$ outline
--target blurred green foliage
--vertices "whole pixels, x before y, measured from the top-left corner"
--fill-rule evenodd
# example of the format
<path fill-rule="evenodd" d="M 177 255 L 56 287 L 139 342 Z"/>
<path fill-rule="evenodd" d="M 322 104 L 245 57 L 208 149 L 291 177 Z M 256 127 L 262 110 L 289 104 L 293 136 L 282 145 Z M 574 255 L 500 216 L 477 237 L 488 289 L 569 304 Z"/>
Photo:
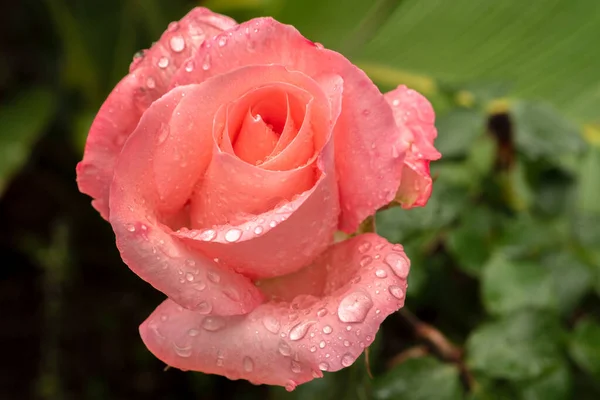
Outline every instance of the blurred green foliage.
<path fill-rule="evenodd" d="M 476 1 L 358 0 L 106 0 L 100 1 L 28 0 L 10 7 L 13 17 L 4 25 L 26 53 L 8 45 L 0 67 L 0 85 L 3 91 L 0 113 L 0 192 L 9 192 L 0 203 L 0 216 L 19 210 L 4 227 L 2 238 L 12 245 L 30 243 L 10 253 L 19 261 L 22 254 L 45 276 L 58 269 L 43 254 L 66 253 L 70 272 L 61 272 L 60 279 L 44 278 L 39 303 L 70 307 L 56 286 L 91 285 L 82 272 L 96 264 L 91 260 L 111 248 L 108 265 L 100 266 L 111 284 L 95 294 L 99 299 L 114 287 L 111 307 L 69 309 L 75 316 L 94 315 L 81 330 L 59 320 L 59 311 L 42 307 L 43 329 L 50 329 L 52 337 L 41 341 L 43 366 L 31 374 L 42 398 L 113 399 L 153 398 L 318 399 L 480 400 L 507 399 L 539 400 L 600 399 L 600 53 L 592 48 L 600 35 L 600 4 L 595 0 Z M 439 136 L 436 144 L 444 159 L 431 165 L 435 189 L 427 207 L 413 210 L 389 209 L 377 215 L 377 231 L 391 241 L 403 243 L 412 261 L 407 307 L 428 330 L 416 329 L 414 320 L 401 313 L 387 319 L 369 356 L 372 380 L 363 355 L 352 367 L 299 387 L 292 393 L 200 374 L 164 373 L 136 337 L 135 326 L 159 300 L 143 296 L 143 283 L 131 283 L 119 261 L 109 231 L 92 211 L 72 211 L 81 207 L 92 208 L 76 191 L 71 172 L 52 175 L 48 170 L 72 169 L 81 153 L 92 117 L 116 82 L 125 74 L 133 54 L 159 37 L 168 24 L 201 3 L 240 20 L 268 14 L 295 26 L 309 38 L 341 52 L 363 68 L 384 91 L 402 83 L 424 92 L 436 107 Z M 74 384 L 76 369 L 65 369 L 73 353 L 59 351 L 66 331 L 78 338 L 92 330 L 104 348 L 86 359 L 85 374 Z M 65 206 L 29 221 L 30 210 L 13 205 L 46 192 L 58 203 L 74 197 L 77 207 Z M 97 229 L 106 231 L 79 245 L 64 240 L 69 230 L 90 235 Z M 96 303 L 85 290 L 72 295 L 71 302 Z M 20 279 L 18 261 L 3 277 Z M 110 369 L 127 364 L 130 380 Z M 32 234 L 36 243 L 49 242 L 45 250 L 31 250 Z M 58 239 L 51 227 L 64 216 Z M 449 357 L 443 346 L 459 349 Z M 101 358 L 104 368 L 93 369 Z M 120 323 L 127 336 L 119 335 Z"/>

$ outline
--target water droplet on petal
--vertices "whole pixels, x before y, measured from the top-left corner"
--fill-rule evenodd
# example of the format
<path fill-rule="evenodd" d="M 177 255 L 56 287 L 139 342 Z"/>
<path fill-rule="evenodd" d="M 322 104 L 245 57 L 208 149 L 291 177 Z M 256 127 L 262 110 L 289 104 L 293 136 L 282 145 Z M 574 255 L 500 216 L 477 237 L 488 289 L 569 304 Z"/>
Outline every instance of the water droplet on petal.
<path fill-rule="evenodd" d="M 191 267 L 194 267 L 196 263 L 195 262 L 193 259 L 188 259 L 185 261 L 186 265 L 187 265 Z"/>
<path fill-rule="evenodd" d="M 201 314 L 205 314 L 203 315 L 209 314 L 212 310 L 212 305 L 209 303 L 204 301 L 204 302 L 199 303 L 196 308 L 196 311 Z"/>
<path fill-rule="evenodd" d="M 132 224 L 128 224 L 127 223 L 126 228 L 129 232 L 135 232 L 136 229 L 134 225 Z"/>
<path fill-rule="evenodd" d="M 327 309 L 323 308 L 322 308 L 317 311 L 317 316 L 320 317 L 324 317 L 327 313 Z"/>
<path fill-rule="evenodd" d="M 198 330 L 194 329 L 190 329 L 188 332 L 188 335 L 192 337 L 196 337 L 200 332 Z"/>
<path fill-rule="evenodd" d="M 169 63 L 169 59 L 165 56 L 164 56 L 159 59 L 157 64 L 159 68 L 163 69 L 168 67 Z"/>
<path fill-rule="evenodd" d="M 310 349 L 310 352 L 314 353 L 315 351 L 316 353 L 317 348 L 316 346 L 312 346 Z"/>
<path fill-rule="evenodd" d="M 343 298 L 338 308 L 338 317 L 343 322 L 351 322 L 355 323 L 364 321 L 368 312 L 373 307 L 373 303 L 369 295 L 364 292 L 354 292 Z"/>
<path fill-rule="evenodd" d="M 362 257 L 359 263 L 361 267 L 365 267 L 369 265 L 372 261 L 373 260 L 371 256 L 365 255 L 367 256 Z"/>
<path fill-rule="evenodd" d="M 191 346 L 180 347 L 173 343 L 172 347 L 176 354 L 180 356 L 180 357 L 187 358 L 191 356 L 192 352 L 192 346 L 190 345 Z"/>
<path fill-rule="evenodd" d="M 176 31 L 179 27 L 179 23 L 175 21 L 170 23 L 169 24 L 167 30 L 168 32 L 172 32 Z"/>
<path fill-rule="evenodd" d="M 270 227 L 273 228 L 277 225 L 277 222 L 275 221 L 271 221 L 269 224 Z"/>
<path fill-rule="evenodd" d="M 199 238 L 203 241 L 210 241 L 215 239 L 217 235 L 216 231 L 212 229 L 208 229 L 200 233 Z"/>
<path fill-rule="evenodd" d="M 402 279 L 406 279 L 408 275 L 410 266 L 409 262 L 406 257 L 402 256 L 401 254 L 395 253 L 389 253 L 384 260 L 390 267 L 395 274 Z"/>
<path fill-rule="evenodd" d="M 398 286 L 392 285 L 393 286 L 389 286 L 388 290 L 392 296 L 396 297 L 396 298 L 401 300 L 404 298 L 405 294 L 403 289 Z"/>
<path fill-rule="evenodd" d="M 327 334 L 331 334 L 333 330 L 332 330 L 331 326 L 327 325 L 323 327 L 323 333 Z"/>
<path fill-rule="evenodd" d="M 185 65 L 184 68 L 187 73 L 192 72 L 194 69 L 194 61 L 192 60 L 188 60 Z"/>
<path fill-rule="evenodd" d="M 294 381 L 290 380 L 286 382 L 285 387 L 286 391 L 291 392 L 296 388 L 296 383 Z"/>
<path fill-rule="evenodd" d="M 245 356 L 243 360 L 243 367 L 246 372 L 252 372 L 254 368 L 254 364 L 253 360 L 249 357 Z"/>
<path fill-rule="evenodd" d="M 241 237 L 242 236 L 242 232 L 240 229 L 235 228 L 228 230 L 225 234 L 225 240 L 228 242 L 234 242 L 238 241 Z"/>
<path fill-rule="evenodd" d="M 227 41 L 227 37 L 225 36 L 221 36 L 218 41 L 219 48 L 220 47 L 224 47 L 226 45 Z"/>
<path fill-rule="evenodd" d="M 156 87 L 156 83 L 153 77 L 148 77 L 146 81 L 146 86 L 150 89 L 152 89 Z"/>
<path fill-rule="evenodd" d="M 375 275 L 379 278 L 385 278 L 387 277 L 387 273 L 386 271 L 382 269 L 378 269 L 375 273 Z"/>
<path fill-rule="evenodd" d="M 291 362 L 291 368 L 292 372 L 297 373 L 301 373 L 302 371 L 302 369 L 301 364 L 293 360 Z"/>
<path fill-rule="evenodd" d="M 321 341 L 319 344 L 319 348 L 323 349 L 326 345 L 325 341 Z"/>
<path fill-rule="evenodd" d="M 293 327 L 291 329 L 289 334 L 290 340 L 295 341 L 299 340 L 306 336 L 308 330 L 312 325 L 316 323 L 315 321 L 309 321 L 311 320 L 307 321 L 304 321 L 299 323 Z"/>
<path fill-rule="evenodd" d="M 215 283 L 219 283 L 221 279 L 220 275 L 216 272 L 212 271 L 208 271 L 207 274 L 208 279 L 212 282 Z"/>
<path fill-rule="evenodd" d="M 371 243 L 366 241 L 359 245 L 358 250 L 359 252 L 364 254 L 366 252 L 371 248 Z"/>
<path fill-rule="evenodd" d="M 349 347 L 351 344 L 348 340 L 344 340 L 344 341 L 343 343 L 345 347 Z"/>
<path fill-rule="evenodd" d="M 206 288 L 206 284 L 205 282 L 201 280 L 197 280 L 194 285 L 193 288 L 198 291 L 202 291 Z"/>
<path fill-rule="evenodd" d="M 210 54 L 206 54 L 202 65 L 202 69 L 206 71 L 209 70 L 211 65 Z"/>
<path fill-rule="evenodd" d="M 280 322 L 274 317 L 270 316 L 266 316 L 262 321 L 263 324 L 266 329 L 270 332 L 274 334 L 278 333 L 280 329 Z"/>
<path fill-rule="evenodd" d="M 178 35 L 172 36 L 169 42 L 172 51 L 178 53 L 184 50 L 185 46 L 185 41 L 183 37 Z"/>
<path fill-rule="evenodd" d="M 324 362 L 323 362 L 318 365 L 318 366 L 321 371 L 328 371 L 329 367 L 328 363 Z"/>
<path fill-rule="evenodd" d="M 341 360 L 341 364 L 345 367 L 348 367 L 354 363 L 355 359 L 351 354 L 348 353 L 344 355 Z"/>
<path fill-rule="evenodd" d="M 226 323 L 226 321 L 224 318 L 216 316 L 210 316 L 203 319 L 202 323 L 202 327 L 206 330 L 212 332 L 217 331 L 225 327 Z"/>
<path fill-rule="evenodd" d="M 189 272 L 187 272 L 185 277 L 187 281 L 192 282 L 194 280 L 194 276 Z"/>
<path fill-rule="evenodd" d="M 400 103 L 401 102 L 397 99 L 395 99 L 392 101 L 392 105 L 394 106 L 398 106 Z"/>
<path fill-rule="evenodd" d="M 262 226 L 257 226 L 254 228 L 254 232 L 257 236 L 258 235 L 262 234 L 264 229 L 263 228 Z"/>
<path fill-rule="evenodd" d="M 281 340 L 279 344 L 278 349 L 279 353 L 284 356 L 290 356 L 291 352 L 291 348 L 289 344 L 283 340 Z"/>

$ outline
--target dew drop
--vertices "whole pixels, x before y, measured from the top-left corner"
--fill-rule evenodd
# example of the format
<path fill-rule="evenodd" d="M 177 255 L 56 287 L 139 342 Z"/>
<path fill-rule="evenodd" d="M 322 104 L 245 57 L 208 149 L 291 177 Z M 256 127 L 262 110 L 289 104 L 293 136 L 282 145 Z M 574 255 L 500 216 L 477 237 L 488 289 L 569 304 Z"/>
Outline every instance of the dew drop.
<path fill-rule="evenodd" d="M 317 316 L 320 317 L 324 317 L 327 313 L 327 309 L 323 308 L 322 308 L 317 311 Z"/>
<path fill-rule="evenodd" d="M 343 340 L 345 341 L 343 343 L 345 347 L 350 347 L 351 343 L 347 340 Z"/>
<path fill-rule="evenodd" d="M 341 360 L 341 364 L 345 367 L 348 367 L 354 363 L 355 359 L 351 354 L 348 353 L 344 355 Z"/>
<path fill-rule="evenodd" d="M 172 36 L 169 42 L 172 51 L 178 53 L 184 50 L 185 46 L 185 41 L 183 37 L 178 35 Z"/>
<path fill-rule="evenodd" d="M 224 47 L 226 45 L 227 41 L 227 37 L 225 36 L 221 36 L 218 41 L 219 48 L 220 47 Z"/>
<path fill-rule="evenodd" d="M 190 337 L 194 337 L 198 336 L 198 335 L 200 332 L 198 330 L 194 329 L 190 329 L 189 331 L 188 329 L 188 334 Z"/>
<path fill-rule="evenodd" d="M 277 222 L 273 220 L 273 221 L 270 222 L 269 225 L 272 229 L 273 228 L 277 225 Z"/>
<path fill-rule="evenodd" d="M 242 236 L 242 232 L 240 229 L 235 228 L 228 230 L 225 234 L 225 240 L 228 242 L 234 242 L 238 241 L 241 237 Z"/>
<path fill-rule="evenodd" d="M 361 267 L 365 267 L 369 265 L 372 261 L 373 260 L 371 256 L 370 256 L 367 255 L 362 257 L 359 263 Z"/>
<path fill-rule="evenodd" d="M 262 321 L 263 324 L 266 329 L 270 332 L 274 334 L 278 333 L 280 329 L 280 322 L 274 317 L 270 316 L 266 316 Z"/>
<path fill-rule="evenodd" d="M 202 327 L 206 330 L 212 332 L 217 331 L 225 327 L 226 324 L 226 320 L 220 317 L 216 316 L 210 316 L 203 319 L 202 323 Z"/>
<path fill-rule="evenodd" d="M 217 235 L 216 231 L 212 229 L 209 229 L 202 232 L 201 232 L 199 236 L 202 241 L 211 241 L 215 239 Z"/>
<path fill-rule="evenodd" d="M 207 273 L 207 277 L 211 282 L 215 283 L 219 283 L 221 279 L 220 275 L 216 272 L 212 271 L 208 271 Z"/>
<path fill-rule="evenodd" d="M 401 255 L 397 253 L 389 253 L 384 260 L 391 268 L 394 273 L 399 277 L 403 279 L 407 278 L 409 271 L 410 265 L 407 259 Z"/>
<path fill-rule="evenodd" d="M 262 234 L 264 229 L 263 228 L 262 226 L 257 226 L 254 228 L 254 232 L 257 236 L 258 235 Z"/>
<path fill-rule="evenodd" d="M 323 349 L 326 345 L 325 341 L 321 341 L 319 344 L 319 348 Z"/>
<path fill-rule="evenodd" d="M 188 73 L 193 71 L 194 69 L 194 61 L 192 60 L 188 60 L 190 61 L 187 61 L 184 67 L 185 71 L 188 72 Z"/>
<path fill-rule="evenodd" d="M 169 32 L 173 32 L 176 31 L 179 27 L 179 23 L 175 21 L 170 23 L 169 24 L 167 29 Z"/>
<path fill-rule="evenodd" d="M 331 334 L 333 330 L 332 330 L 331 326 L 327 325 L 324 327 L 323 328 L 323 333 L 327 334 Z"/>
<path fill-rule="evenodd" d="M 253 360 L 249 357 L 245 356 L 243 360 L 243 367 L 246 372 L 252 372 L 254 368 L 254 364 Z"/>
<path fill-rule="evenodd" d="M 285 387 L 286 391 L 291 392 L 296 388 L 296 383 L 292 380 L 290 380 L 286 382 Z"/>
<path fill-rule="evenodd" d="M 188 259 L 185 261 L 186 265 L 187 265 L 191 267 L 194 267 L 196 263 L 195 262 L 193 259 Z"/>
<path fill-rule="evenodd" d="M 379 278 L 385 278 L 387 277 L 387 273 L 386 271 L 382 269 L 378 269 L 375 273 L 375 275 Z"/>
<path fill-rule="evenodd" d="M 392 101 L 392 105 L 394 106 L 398 106 L 400 103 L 401 102 L 397 99 L 395 99 Z"/>
<path fill-rule="evenodd" d="M 304 321 L 297 324 L 293 327 L 291 329 L 289 335 L 290 340 L 295 341 L 299 340 L 305 337 L 307 333 L 309 328 L 314 324 L 317 322 L 313 321 Z"/>
<path fill-rule="evenodd" d="M 302 369 L 301 364 L 293 360 L 291 362 L 291 368 L 292 372 L 297 373 L 301 373 L 302 371 Z"/>
<path fill-rule="evenodd" d="M 205 282 L 201 280 L 197 280 L 194 285 L 193 288 L 198 291 L 202 291 L 206 288 L 206 284 Z"/>
<path fill-rule="evenodd" d="M 146 86 L 150 89 L 152 89 L 156 87 L 156 83 L 153 77 L 148 77 L 146 81 Z"/>
<path fill-rule="evenodd" d="M 338 317 L 343 322 L 351 322 L 356 323 L 364 321 L 368 312 L 373 307 L 373 303 L 369 295 L 364 292 L 354 292 L 343 298 L 338 308 Z"/>
<path fill-rule="evenodd" d="M 129 232 L 135 232 L 136 229 L 134 225 L 132 224 L 128 224 L 127 223 L 126 228 Z"/>
<path fill-rule="evenodd" d="M 316 352 L 317 348 L 316 346 L 312 346 L 310 349 L 311 354 L 312 353 Z"/>
<path fill-rule="evenodd" d="M 209 314 L 212 310 L 212 306 L 210 303 L 203 301 L 197 305 L 196 310 L 199 314 L 203 314 L 204 315 Z"/>
<path fill-rule="evenodd" d="M 403 290 L 403 289 L 398 286 L 392 285 L 393 286 L 389 286 L 388 290 L 390 293 L 390 294 L 396 298 L 401 300 L 404 299 L 405 294 Z"/>
<path fill-rule="evenodd" d="M 157 64 L 159 68 L 164 69 L 168 67 L 169 63 L 169 59 L 165 56 L 164 56 L 159 59 Z"/>
<path fill-rule="evenodd" d="M 209 70 L 211 65 L 210 54 L 206 54 L 202 65 L 202 69 L 205 71 Z"/>
<path fill-rule="evenodd" d="M 189 272 L 187 272 L 185 276 L 186 280 L 190 282 L 192 282 L 194 280 L 194 276 Z"/>
<path fill-rule="evenodd" d="M 358 250 L 359 252 L 363 254 L 368 251 L 371 247 L 371 243 L 366 241 L 359 245 Z"/>
<path fill-rule="evenodd" d="M 318 365 L 318 366 L 321 371 L 327 371 L 329 370 L 329 366 L 328 363 L 324 362 L 323 362 Z"/>
<path fill-rule="evenodd" d="M 186 358 L 190 357 L 192 353 L 192 346 L 190 345 L 191 346 L 180 347 L 173 343 L 173 349 L 177 355 L 181 357 Z"/>
<path fill-rule="evenodd" d="M 291 348 L 289 344 L 283 340 L 281 340 L 279 344 L 278 349 L 279 353 L 284 356 L 290 356 L 291 352 Z"/>
<path fill-rule="evenodd" d="M 160 319 L 164 322 L 168 320 L 168 316 L 166 315 L 161 315 Z"/>

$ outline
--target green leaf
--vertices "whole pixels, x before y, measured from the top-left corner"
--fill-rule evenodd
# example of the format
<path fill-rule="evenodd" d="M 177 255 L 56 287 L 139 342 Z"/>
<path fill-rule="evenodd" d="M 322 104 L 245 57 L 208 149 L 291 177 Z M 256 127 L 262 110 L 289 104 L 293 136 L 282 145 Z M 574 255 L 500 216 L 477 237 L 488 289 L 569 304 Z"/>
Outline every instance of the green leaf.
<path fill-rule="evenodd" d="M 484 373 L 491 377 L 502 379 L 514 380 L 533 379 L 558 366 L 562 363 L 562 357 L 560 344 L 562 332 L 557 317 L 551 314 L 537 311 L 526 310 L 508 315 L 498 320 L 483 324 L 473 331 L 466 344 L 467 363 L 474 371 Z"/>
<path fill-rule="evenodd" d="M 586 318 L 579 321 L 570 336 L 569 341 L 569 352 L 571 356 L 580 367 L 591 375 L 595 379 L 600 380 L 600 322 L 590 318 Z"/>
<path fill-rule="evenodd" d="M 487 175 L 492 169 L 495 162 L 497 147 L 496 143 L 491 136 L 487 135 L 478 137 L 469 148 L 466 163 L 469 168 L 480 177 Z"/>
<path fill-rule="evenodd" d="M 582 162 L 578 185 L 578 206 L 581 211 L 600 215 L 600 148 L 594 147 L 590 147 L 585 156 Z"/>
<path fill-rule="evenodd" d="M 591 268 L 581 262 L 570 252 L 564 251 L 550 253 L 542 259 L 541 264 L 548 269 L 554 283 L 554 293 L 558 307 L 562 314 L 566 315 L 573 311 L 585 294 L 591 289 L 593 280 L 593 274 Z"/>
<path fill-rule="evenodd" d="M 11 178 L 24 165 L 34 144 L 52 118 L 55 107 L 54 93 L 44 89 L 31 89 L 20 93 L 11 103 L 0 107 L 0 124 L 2 131 L 0 138 L 0 196 Z"/>
<path fill-rule="evenodd" d="M 438 131 L 438 136 L 435 142 L 435 146 L 444 157 L 450 157 L 464 155 L 468 150 L 477 137 L 483 133 L 485 125 L 485 116 L 480 110 L 457 108 L 443 115 L 437 119 L 436 124 Z"/>
<path fill-rule="evenodd" d="M 458 226 L 448 232 L 447 240 L 448 250 L 458 262 L 458 266 L 466 273 L 473 276 L 478 276 L 490 255 L 490 243 L 492 231 L 493 219 L 493 215 L 489 209 L 482 207 L 477 207 L 465 213 Z"/>
<path fill-rule="evenodd" d="M 557 309 L 555 283 L 549 270 L 542 267 L 541 265 L 529 262 L 519 262 L 510 260 L 502 255 L 496 254 L 485 267 L 482 276 L 482 294 L 484 306 L 492 314 L 500 315 L 512 313 L 520 309 L 526 308 Z"/>
<path fill-rule="evenodd" d="M 519 383 L 519 400 L 567 400 L 571 399 L 571 373 L 566 362 L 536 379 Z"/>
<path fill-rule="evenodd" d="M 556 159 L 561 155 L 567 153 L 574 153 L 582 150 L 584 143 L 578 128 L 559 114 L 557 110 L 545 104 L 519 101 L 512 106 L 510 115 L 515 128 L 516 143 L 518 148 L 532 159 L 536 159 L 544 157 Z"/>
<path fill-rule="evenodd" d="M 390 68 L 398 68 L 452 82 L 492 80 L 502 77 L 509 78 L 514 85 L 510 95 L 528 98 L 544 98 L 570 116 L 584 122 L 596 118 L 600 100 L 597 73 L 600 68 L 600 53 L 589 51 L 589 38 L 600 37 L 600 17 L 596 0 L 578 0 L 575 4 L 570 0 L 557 0 L 549 4 L 543 1 L 523 2 L 519 0 L 506 0 L 499 2 L 479 2 L 470 0 L 434 1 L 403 0 L 389 17 L 381 21 L 381 27 L 370 43 L 358 54 L 357 59 Z M 354 9 L 341 0 L 324 2 L 330 7 Z M 356 8 L 356 14 L 363 10 Z"/>
<path fill-rule="evenodd" d="M 445 364 L 432 357 L 409 359 L 389 371 L 374 382 L 374 398 L 378 400 L 398 399 L 407 400 L 458 400 L 463 398 L 458 369 L 453 364 Z"/>

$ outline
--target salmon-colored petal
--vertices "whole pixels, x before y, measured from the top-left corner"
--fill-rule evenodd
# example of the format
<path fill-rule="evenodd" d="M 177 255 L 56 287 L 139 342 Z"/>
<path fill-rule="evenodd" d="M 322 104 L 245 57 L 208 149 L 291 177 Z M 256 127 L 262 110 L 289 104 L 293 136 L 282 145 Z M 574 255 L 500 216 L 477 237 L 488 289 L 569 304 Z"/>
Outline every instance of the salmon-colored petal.
<path fill-rule="evenodd" d="M 400 245 L 393 246 L 374 234 L 365 234 L 333 246 L 310 267 L 322 273 L 317 278 L 322 289 L 311 295 L 283 291 L 285 301 L 274 301 L 261 305 L 245 316 L 222 317 L 206 316 L 181 308 L 167 299 L 140 327 L 141 338 L 152 353 L 169 365 L 186 370 L 193 370 L 226 376 L 232 379 L 246 379 L 254 383 L 285 386 L 290 391 L 298 385 L 322 376 L 323 371 L 336 371 L 351 365 L 372 342 L 384 318 L 403 306 L 409 262 Z"/>
<path fill-rule="evenodd" d="M 413 90 L 401 85 L 396 89 L 385 94 L 385 98 L 392 108 L 396 122 L 401 132 L 403 146 L 408 149 L 405 160 L 405 165 L 402 175 L 402 180 L 395 199 L 406 209 L 419 206 L 425 206 L 431 194 L 432 184 L 429 167 L 430 161 L 439 159 L 442 155 L 434 148 L 433 143 L 438 134 L 434 124 L 435 116 L 432 106 L 424 96 Z"/>
<path fill-rule="evenodd" d="M 296 196 L 290 201 L 285 201 L 261 214 L 248 216 L 246 221 L 235 224 L 226 224 L 207 229 L 185 230 L 173 233 L 178 237 L 183 238 L 190 247 L 197 249 L 212 258 L 218 259 L 221 264 L 229 267 L 240 273 L 253 279 L 267 278 L 294 272 L 312 262 L 332 241 L 340 212 L 333 155 L 333 143 L 329 142 L 324 148 L 317 162 L 316 169 L 320 175 L 313 187 Z"/>
<path fill-rule="evenodd" d="M 235 26 L 236 22 L 228 17 L 213 13 L 205 8 L 195 8 L 178 22 L 171 23 L 158 42 L 140 56 L 135 58 L 130 67 L 130 73 L 115 88 L 103 104 L 93 123 L 88 136 L 83 160 L 77 165 L 77 179 L 80 191 L 89 195 L 94 199 L 92 204 L 106 220 L 109 215 L 108 202 L 109 190 L 116 161 L 126 140 L 134 130 L 143 112 L 169 88 L 173 75 L 207 38 Z"/>
<path fill-rule="evenodd" d="M 393 200 L 399 186 L 404 155 L 403 148 L 397 148 L 400 135 L 389 106 L 378 89 L 363 72 L 340 54 L 326 49 L 305 39 L 294 27 L 281 24 L 269 18 L 260 18 L 245 22 L 205 43 L 202 54 L 198 53 L 194 60 L 195 69 L 188 71 L 180 71 L 174 79 L 174 85 L 196 82 L 247 65 L 279 64 L 296 71 L 300 71 L 316 80 L 323 75 L 337 74 L 343 81 L 343 109 L 334 131 L 336 167 L 342 210 L 339 227 L 347 232 L 353 232 L 364 218 L 372 214 L 377 209 Z"/>
<path fill-rule="evenodd" d="M 267 212 L 279 203 L 287 201 L 313 187 L 320 175 L 315 169 L 315 163 L 318 153 L 309 158 L 314 153 L 312 143 L 302 143 L 295 156 L 302 157 L 300 161 L 296 158 L 290 156 L 288 165 L 280 165 L 282 170 L 271 170 L 247 163 L 229 152 L 223 152 L 218 144 L 220 139 L 222 147 L 227 138 L 227 134 L 221 133 L 211 125 L 210 129 L 216 134 L 214 149 L 208 170 L 202 180 L 198 181 L 191 198 L 191 227 L 198 229 L 227 224 L 236 225 L 246 221 L 249 216 Z M 309 93 L 313 99 L 306 107 L 314 111 L 306 122 L 314 136 L 320 138 L 318 144 L 322 146 L 331 138 L 331 129 L 335 122 L 331 116 L 330 95 L 323 92 L 323 88 L 303 73 L 288 71 L 285 67 L 269 65 L 246 67 L 208 79 L 204 93 L 211 93 L 196 114 L 197 118 L 211 121 L 222 103 L 243 97 L 247 93 L 262 87 L 275 86 L 284 89 L 293 97 L 302 98 L 301 92 Z M 225 126 L 224 122 L 216 122 L 215 125 Z M 302 165 L 293 169 L 287 169 L 298 164 Z M 221 118 L 224 112 L 219 112 Z"/>
<path fill-rule="evenodd" d="M 137 128 L 128 140 L 117 163 L 110 193 L 110 222 L 116 234 L 117 245 L 124 261 L 134 272 L 182 306 L 207 314 L 229 315 L 246 313 L 262 302 L 263 297 L 250 280 L 218 264 L 201 253 L 191 250 L 180 240 L 170 235 L 170 229 L 162 224 L 165 220 L 164 213 L 168 215 L 183 207 L 196 181 L 205 170 L 210 157 L 212 138 L 209 132 L 199 129 L 202 122 L 185 102 L 190 101 L 196 105 L 203 92 L 200 84 L 174 89 L 151 105 L 142 118 Z"/>

